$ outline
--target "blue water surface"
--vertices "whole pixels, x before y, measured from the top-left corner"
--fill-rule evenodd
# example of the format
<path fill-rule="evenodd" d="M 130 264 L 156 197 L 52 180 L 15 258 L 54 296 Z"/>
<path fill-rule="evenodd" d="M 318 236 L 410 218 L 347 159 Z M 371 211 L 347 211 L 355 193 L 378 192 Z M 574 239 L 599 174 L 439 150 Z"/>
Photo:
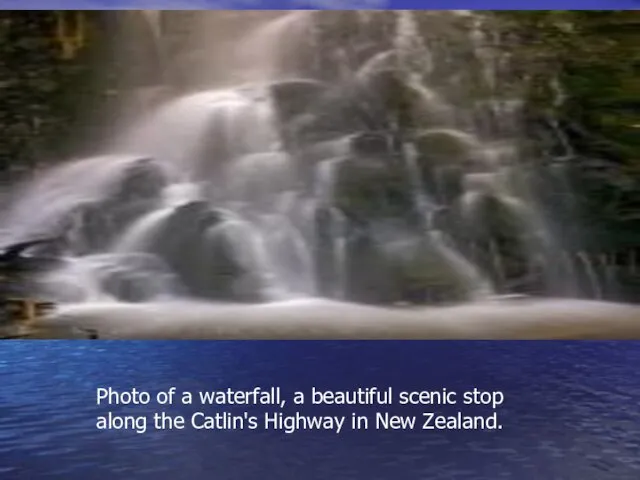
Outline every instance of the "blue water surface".
<path fill-rule="evenodd" d="M 637 480 L 640 476 L 640 342 L 280 342 L 234 341 L 204 342 L 10 341 L 0 344 L 0 478 L 173 479 L 367 479 L 406 479 Z M 250 387 L 280 385 L 286 393 L 315 387 L 334 390 L 373 386 L 401 389 L 501 389 L 507 397 L 501 412 L 502 431 L 348 431 L 340 435 L 326 431 L 303 431 L 288 435 L 270 431 L 149 431 L 143 435 L 130 431 L 97 431 L 94 418 L 107 410 L 95 404 L 95 388 L 105 386 L 120 388 L 197 390 Z M 327 407 L 320 409 L 309 406 L 305 412 L 350 414 L 354 407 Z M 159 407 L 113 407 L 120 414 L 150 413 Z M 196 406 L 167 406 L 167 413 L 189 415 Z M 363 406 L 356 413 L 367 413 Z"/>

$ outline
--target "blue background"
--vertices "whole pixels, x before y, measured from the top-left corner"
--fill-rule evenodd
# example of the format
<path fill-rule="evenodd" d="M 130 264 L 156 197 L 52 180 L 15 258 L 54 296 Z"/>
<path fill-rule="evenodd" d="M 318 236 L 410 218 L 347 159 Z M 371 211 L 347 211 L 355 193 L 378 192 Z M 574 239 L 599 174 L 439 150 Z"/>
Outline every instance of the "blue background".
<path fill-rule="evenodd" d="M 0 478 L 108 479 L 112 478 L 195 479 L 402 479 L 637 480 L 640 476 L 640 342 L 632 342 L 266 342 L 248 341 L 212 342 L 50 341 L 10 341 L 0 344 Z M 123 389 L 134 387 L 155 391 L 175 386 L 180 390 L 281 385 L 286 392 L 313 387 L 325 389 L 352 389 L 358 386 L 392 386 L 396 389 L 501 389 L 507 398 L 501 413 L 504 429 L 492 432 L 472 431 L 390 432 L 370 430 L 342 433 L 310 431 L 291 434 L 249 431 L 151 431 L 141 435 L 131 431 L 96 431 L 95 418 L 109 408 L 95 406 L 95 389 L 103 385 Z M 119 414 L 150 413 L 158 407 L 122 407 Z M 318 410 L 310 406 L 305 412 L 350 414 L 352 407 Z M 195 407 L 173 406 L 169 413 L 188 415 Z M 395 407 L 398 414 L 418 413 L 403 407 Z"/>
<path fill-rule="evenodd" d="M 549 9 L 555 10 L 564 9 L 639 9 L 640 0 L 473 0 L 296 0 L 65 0 L 0 0 L 0 8 L 31 9 L 128 9 L 146 8 L 159 9 L 293 9 L 299 8 L 330 9 L 463 9 L 471 10 L 478 9 L 536 9 L 540 10 Z"/>

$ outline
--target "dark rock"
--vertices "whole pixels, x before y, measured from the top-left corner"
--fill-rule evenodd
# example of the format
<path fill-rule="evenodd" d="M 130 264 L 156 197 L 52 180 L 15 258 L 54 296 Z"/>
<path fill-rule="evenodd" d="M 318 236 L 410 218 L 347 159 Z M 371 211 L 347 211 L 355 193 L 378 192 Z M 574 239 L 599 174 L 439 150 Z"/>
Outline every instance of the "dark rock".
<path fill-rule="evenodd" d="M 385 119 L 381 129 L 414 131 L 423 128 L 437 127 L 443 124 L 449 118 L 449 107 L 443 103 L 436 93 L 417 83 L 408 81 L 405 73 L 396 69 L 390 68 L 373 71 L 370 75 L 360 79 L 355 91 L 359 94 L 361 104 L 365 105 L 371 118 Z"/>
<path fill-rule="evenodd" d="M 473 293 L 472 279 L 466 278 L 446 256 L 427 240 L 405 230 L 406 226 L 398 228 L 381 235 L 370 228 L 360 230 L 349 238 L 347 257 L 347 292 L 350 298 L 360 302 L 380 304 L 408 303 L 417 304 L 434 304 L 458 302 L 467 300 Z"/>
<path fill-rule="evenodd" d="M 452 129 L 431 129 L 419 132 L 415 138 L 415 144 L 423 167 L 427 168 L 435 164 L 455 164 L 463 166 L 472 166 L 477 160 L 482 147 L 477 139 L 471 135 L 461 131 Z"/>
<path fill-rule="evenodd" d="M 351 154 L 356 157 L 366 158 L 369 157 L 382 157 L 387 158 L 398 153 L 394 138 L 390 134 L 373 132 L 362 132 L 357 134 L 351 135 L 349 141 Z"/>
<path fill-rule="evenodd" d="M 64 264 L 64 259 L 47 254 L 43 248 L 56 243 L 59 239 L 40 239 L 36 240 L 23 242 L 5 247 L 0 255 L 0 275 L 11 277 L 18 277 L 24 275 L 32 275 L 51 270 Z"/>
<path fill-rule="evenodd" d="M 121 177 L 115 186 L 113 192 L 110 197 L 114 203 L 127 203 L 139 200 L 157 199 L 166 185 L 167 180 L 160 166 L 153 159 L 147 158 L 143 158 L 135 162 L 124 171 Z"/>
<path fill-rule="evenodd" d="M 212 210 L 206 202 L 192 202 L 185 205 L 178 207 L 166 221 L 158 233 L 152 248 L 153 252 L 157 254 L 184 280 L 187 287 L 195 289 L 194 275 L 198 270 L 199 261 L 198 256 L 204 231 L 221 220 L 218 212 Z"/>
<path fill-rule="evenodd" d="M 270 90 L 277 108 L 281 122 L 286 123 L 294 117 L 314 110 L 317 104 L 321 102 L 328 89 L 328 86 L 320 82 L 304 79 L 296 79 L 277 82 L 270 86 Z"/>
<path fill-rule="evenodd" d="M 397 279 L 402 295 L 402 300 L 417 303 L 439 304 L 444 303 L 455 303 L 469 300 L 476 293 L 475 289 L 479 287 L 476 283 L 479 279 L 471 278 L 457 266 L 442 249 L 447 247 L 434 245 L 435 239 L 417 237 L 403 247 L 403 251 L 394 254 L 394 259 L 397 264 Z"/>
<path fill-rule="evenodd" d="M 459 166 L 455 165 L 446 165 L 442 166 L 438 165 L 431 169 L 426 170 L 422 172 L 423 176 L 424 185 L 427 191 L 431 193 L 439 205 L 452 205 L 463 193 L 464 188 L 463 185 L 464 174 L 465 170 Z"/>
<path fill-rule="evenodd" d="M 344 85 L 338 84 L 318 98 L 311 107 L 304 112 L 292 118 L 283 127 L 283 132 L 287 145 L 294 145 L 298 147 L 327 140 L 345 135 L 372 130 L 386 130 L 387 124 L 381 119 L 371 114 L 357 86 L 348 84 Z"/>
<path fill-rule="evenodd" d="M 237 241 L 232 234 L 225 230 L 225 225 L 221 224 L 216 226 L 211 226 L 204 235 L 201 259 L 203 263 L 200 275 L 200 294 L 209 298 L 246 302 L 257 302 L 262 300 L 263 283 L 256 266 L 253 263 L 254 258 L 246 259 L 239 258 L 241 253 L 248 254 L 237 250 L 243 248 L 233 242 Z"/>
<path fill-rule="evenodd" d="M 73 239 L 76 249 L 76 253 L 83 254 L 100 251 L 107 247 L 115 232 L 110 227 L 109 211 L 105 209 L 105 206 L 99 203 L 91 203 L 79 206 L 73 216 Z"/>
<path fill-rule="evenodd" d="M 121 301 L 130 302 L 136 302 L 149 301 L 150 299 L 146 293 L 143 282 L 125 274 L 117 275 L 112 273 L 102 284 L 105 293 L 112 295 Z"/>
<path fill-rule="evenodd" d="M 336 232 L 339 226 L 335 224 L 339 221 L 345 222 L 341 219 L 342 213 L 328 206 L 319 206 L 315 212 L 315 219 L 314 257 L 316 277 L 319 292 L 323 295 L 328 297 L 332 297 L 336 295 L 337 291 L 341 286 L 341 273 L 342 266 L 337 263 L 342 260 L 338 258 Z M 345 228 L 346 224 L 339 227 Z"/>
<path fill-rule="evenodd" d="M 314 164 L 320 161 L 325 160 L 342 158 L 356 158 L 365 159 L 369 158 L 378 159 L 388 159 L 390 162 L 394 157 L 398 156 L 398 149 L 396 137 L 386 132 L 373 132 L 365 131 L 341 136 L 310 144 L 297 153 L 297 157 L 303 159 L 305 163 Z"/>
<path fill-rule="evenodd" d="M 77 254 L 95 253 L 102 251 L 135 220 L 156 206 L 167 181 L 161 169 L 153 160 L 144 158 L 132 164 L 122 172 L 121 176 L 115 180 L 103 199 L 77 205 L 66 217 L 62 219 L 59 227 L 60 235 L 65 238 L 68 248 Z"/>
<path fill-rule="evenodd" d="M 220 212 L 211 208 L 206 202 L 197 201 L 178 207 L 163 225 L 151 247 L 151 251 L 163 259 L 178 276 L 190 294 L 199 297 L 238 301 L 255 301 L 261 298 L 260 283 L 248 266 L 243 264 L 237 256 L 233 239 L 227 235 L 221 227 L 225 220 Z"/>
<path fill-rule="evenodd" d="M 112 295 L 119 300 L 131 302 L 141 302 L 153 300 L 161 295 L 184 293 L 180 283 L 169 270 L 162 260 L 155 256 L 146 254 L 131 254 L 113 257 L 112 262 L 105 262 L 96 274 L 100 279 L 100 285 L 105 293 Z"/>
<path fill-rule="evenodd" d="M 382 253 L 367 230 L 357 230 L 352 232 L 347 243 L 346 268 L 346 294 L 349 299 L 360 303 L 383 304 L 391 304 L 400 300 L 394 280 L 392 267 Z"/>
<path fill-rule="evenodd" d="M 497 287 L 511 293 L 516 292 L 520 293 L 539 288 L 540 272 L 534 271 L 541 266 L 535 263 L 533 255 L 536 250 L 540 253 L 543 246 L 536 242 L 535 232 L 530 231 L 523 218 L 517 218 L 517 213 L 510 209 L 497 197 L 487 192 L 478 196 L 472 205 L 468 205 L 461 218 L 459 237 L 462 241 L 464 251 L 469 252 L 472 259 L 481 269 L 488 274 Z"/>
<path fill-rule="evenodd" d="M 337 176 L 335 188 L 335 204 L 348 216 L 368 219 L 383 218 L 401 218 L 412 217 L 414 213 L 414 201 L 411 188 L 407 183 L 407 175 L 401 165 L 392 164 L 382 159 L 347 159 L 340 166 Z"/>

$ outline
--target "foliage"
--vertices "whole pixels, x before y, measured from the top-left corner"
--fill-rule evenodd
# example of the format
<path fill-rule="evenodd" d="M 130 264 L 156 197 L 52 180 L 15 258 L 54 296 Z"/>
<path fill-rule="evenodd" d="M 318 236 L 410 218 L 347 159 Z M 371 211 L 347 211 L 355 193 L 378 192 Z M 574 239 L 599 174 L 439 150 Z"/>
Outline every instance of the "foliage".
<path fill-rule="evenodd" d="M 640 173 L 640 55 L 640 19 L 627 11 L 554 11 L 510 12 L 494 12 L 503 22 L 503 31 L 519 61 L 521 71 L 529 80 L 530 101 L 540 109 L 547 109 L 564 124 L 578 125 L 582 131 L 581 140 L 588 140 L 585 148 L 620 163 L 623 168 L 636 174 Z"/>
<path fill-rule="evenodd" d="M 68 153 L 72 133 L 82 126 L 82 113 L 96 96 L 95 83 L 98 42 L 93 21 L 95 14 L 88 12 L 37 11 L 1 11 L 0 16 L 0 79 L 0 129 L 3 133 L 0 139 L 0 170 L 6 170 L 20 166 L 33 167 L 37 162 L 54 160 Z"/>

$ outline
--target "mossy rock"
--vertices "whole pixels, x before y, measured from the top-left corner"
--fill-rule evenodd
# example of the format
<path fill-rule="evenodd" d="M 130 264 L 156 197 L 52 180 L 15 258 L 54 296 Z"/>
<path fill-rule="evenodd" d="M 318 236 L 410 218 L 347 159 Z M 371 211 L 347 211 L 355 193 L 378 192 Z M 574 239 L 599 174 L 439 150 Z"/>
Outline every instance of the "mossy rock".
<path fill-rule="evenodd" d="M 440 126 L 446 123 L 450 114 L 448 105 L 442 101 L 436 92 L 430 90 L 417 80 L 407 78 L 406 74 L 398 70 L 392 69 L 384 69 L 372 72 L 370 76 L 360 79 L 358 86 L 370 106 L 373 115 L 382 115 L 388 118 L 402 128 L 412 130 Z"/>
<path fill-rule="evenodd" d="M 480 156 L 483 148 L 477 138 L 470 134 L 454 129 L 430 129 L 419 132 L 415 137 L 415 144 L 421 159 L 429 164 L 432 162 L 443 164 L 460 164 L 464 165 L 469 164 L 477 160 Z"/>
<path fill-rule="evenodd" d="M 349 216 L 368 219 L 384 217 L 402 217 L 412 214 L 413 206 L 413 199 L 411 189 L 407 184 L 406 173 L 401 165 L 392 163 L 385 159 L 380 160 L 366 159 L 345 159 L 339 168 L 335 187 L 336 197 L 335 202 L 337 206 Z"/>

